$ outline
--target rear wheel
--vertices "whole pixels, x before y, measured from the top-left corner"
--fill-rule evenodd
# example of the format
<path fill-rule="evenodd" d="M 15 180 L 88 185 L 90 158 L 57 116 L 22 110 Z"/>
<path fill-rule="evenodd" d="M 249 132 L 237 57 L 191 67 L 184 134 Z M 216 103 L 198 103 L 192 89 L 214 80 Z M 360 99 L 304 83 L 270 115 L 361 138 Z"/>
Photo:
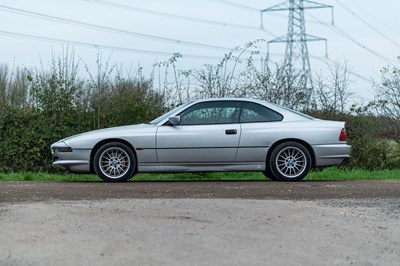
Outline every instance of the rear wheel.
<path fill-rule="evenodd" d="M 278 180 L 283 181 L 297 181 L 303 179 L 307 175 L 310 170 L 311 166 L 311 157 L 309 152 L 302 144 L 295 142 L 286 142 L 279 145 L 272 151 L 268 164 L 272 176 Z"/>
<path fill-rule="evenodd" d="M 278 180 L 272 173 L 272 172 L 268 166 L 265 171 L 263 171 L 264 176 L 273 181 L 278 181 Z"/>
<path fill-rule="evenodd" d="M 126 181 L 130 179 L 135 173 L 136 167 L 136 161 L 135 156 L 131 149 L 126 145 L 122 143 L 116 142 L 112 142 L 102 145 L 97 151 L 94 157 L 94 168 L 97 175 L 103 180 L 109 182 Z"/>

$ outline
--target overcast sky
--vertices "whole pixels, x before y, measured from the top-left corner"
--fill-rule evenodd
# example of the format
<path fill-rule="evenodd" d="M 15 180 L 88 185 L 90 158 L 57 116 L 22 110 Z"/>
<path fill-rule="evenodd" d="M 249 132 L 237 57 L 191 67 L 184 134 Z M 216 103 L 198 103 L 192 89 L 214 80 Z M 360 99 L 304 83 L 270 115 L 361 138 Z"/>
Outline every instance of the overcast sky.
<path fill-rule="evenodd" d="M 0 63 L 28 67 L 40 66 L 40 57 L 46 65 L 53 53 L 58 54 L 70 42 L 69 47 L 74 48 L 76 56 L 80 58 L 90 67 L 94 67 L 98 50 L 105 57 L 111 56 L 112 63 L 123 64 L 127 69 L 139 64 L 150 71 L 154 62 L 167 59 L 173 52 L 180 52 L 184 56 L 179 62 L 179 67 L 185 69 L 198 68 L 207 63 L 216 63 L 231 47 L 244 46 L 246 42 L 261 39 L 268 41 L 285 34 L 287 29 L 287 12 L 264 13 L 263 18 L 265 31 L 260 29 L 261 19 L 258 11 L 282 2 L 278 0 L 231 0 L 227 1 L 213 0 L 103 0 L 0 0 Z M 347 60 L 353 72 L 367 78 L 378 79 L 380 69 L 389 64 L 399 65 L 395 58 L 400 55 L 399 0 L 374 1 L 370 0 L 327 0 L 318 2 L 334 6 L 335 27 L 329 26 L 331 22 L 331 11 L 327 9 L 306 10 L 307 33 L 328 39 L 328 59 L 341 62 Z M 325 47 L 323 42 L 309 44 L 309 51 L 312 56 L 311 63 L 313 72 L 326 71 L 321 61 L 325 54 Z M 353 76 L 352 91 L 363 97 L 371 97 L 371 84 Z M 285 44 L 272 44 L 269 51 L 275 55 L 271 58 L 278 62 L 282 60 L 285 49 Z M 262 48 L 266 53 L 266 44 Z"/>

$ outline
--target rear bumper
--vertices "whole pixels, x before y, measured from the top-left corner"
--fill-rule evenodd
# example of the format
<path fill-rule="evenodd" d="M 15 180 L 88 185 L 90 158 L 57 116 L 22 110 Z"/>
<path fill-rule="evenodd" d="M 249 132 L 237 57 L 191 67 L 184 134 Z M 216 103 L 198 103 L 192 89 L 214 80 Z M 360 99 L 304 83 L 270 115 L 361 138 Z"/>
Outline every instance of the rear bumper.
<path fill-rule="evenodd" d="M 349 163 L 350 158 L 351 146 L 346 144 L 330 144 L 326 145 L 314 145 L 313 147 L 315 155 L 315 167 L 323 167 L 330 166 L 341 165 Z"/>

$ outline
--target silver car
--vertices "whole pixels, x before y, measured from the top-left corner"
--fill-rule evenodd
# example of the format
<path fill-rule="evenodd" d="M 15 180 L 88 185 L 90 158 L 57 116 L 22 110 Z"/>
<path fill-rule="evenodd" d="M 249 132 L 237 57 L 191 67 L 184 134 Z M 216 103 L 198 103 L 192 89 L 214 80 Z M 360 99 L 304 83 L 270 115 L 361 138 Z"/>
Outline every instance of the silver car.
<path fill-rule="evenodd" d="M 303 179 L 312 168 L 340 165 L 348 161 L 351 148 L 346 141 L 345 122 L 340 122 L 320 120 L 286 108 L 260 100 L 235 99 L 209 99 L 192 101 L 180 106 L 148 123 L 97 130 L 77 135 L 58 141 L 51 146 L 53 164 L 74 173 L 95 173 L 105 181 L 126 181 L 139 172 L 201 172 L 224 171 L 261 171 L 270 179 L 282 181 L 297 181 Z"/>

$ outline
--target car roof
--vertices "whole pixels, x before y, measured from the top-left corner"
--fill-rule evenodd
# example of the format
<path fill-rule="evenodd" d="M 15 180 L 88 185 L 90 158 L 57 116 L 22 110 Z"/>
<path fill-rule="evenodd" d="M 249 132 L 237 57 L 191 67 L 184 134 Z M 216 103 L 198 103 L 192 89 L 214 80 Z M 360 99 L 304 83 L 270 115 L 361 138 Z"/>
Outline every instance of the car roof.
<path fill-rule="evenodd" d="M 264 100 L 253 98 L 237 98 L 232 97 L 228 98 L 208 98 L 192 100 L 191 102 L 196 102 L 196 103 L 200 102 L 217 101 L 242 101 L 253 102 L 258 103 L 263 105 L 268 104 L 266 105 L 271 105 L 279 107 L 279 105 L 274 104 L 270 102 Z"/>

